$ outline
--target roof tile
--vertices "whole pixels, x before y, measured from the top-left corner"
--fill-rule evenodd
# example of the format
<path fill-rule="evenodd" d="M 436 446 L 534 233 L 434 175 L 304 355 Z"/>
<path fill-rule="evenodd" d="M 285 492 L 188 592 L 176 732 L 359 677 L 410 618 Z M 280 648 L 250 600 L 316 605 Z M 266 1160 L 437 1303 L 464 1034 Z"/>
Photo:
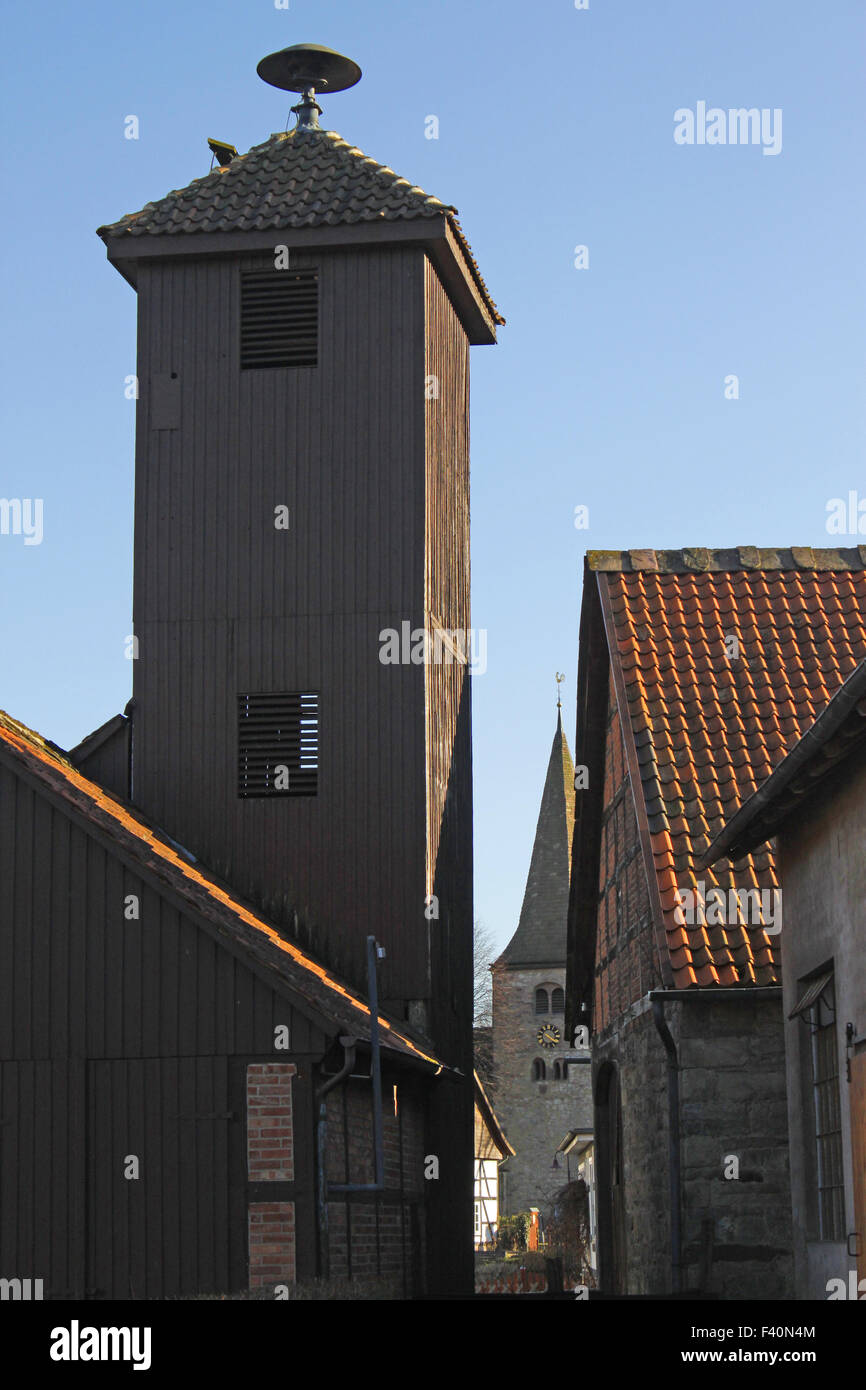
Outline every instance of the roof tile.
<path fill-rule="evenodd" d="M 603 573 L 613 617 L 612 652 L 622 671 L 628 703 L 623 713 L 635 743 L 673 973 L 677 987 L 778 984 L 777 933 L 768 936 L 760 925 L 743 922 L 742 906 L 730 890 L 774 890 L 779 886 L 775 854 L 771 843 L 736 864 L 721 860 L 710 869 L 700 868 L 703 853 L 723 825 L 801 737 L 866 652 L 866 547 L 824 551 L 806 547 L 772 550 L 749 547 L 716 552 L 699 547 L 682 551 L 594 552 L 588 556 L 589 567 Z M 725 892 L 726 923 L 680 922 L 678 890 L 701 886 L 705 898 L 713 887 Z M 740 639 L 740 658 L 727 659 L 725 638 L 734 632 Z"/>

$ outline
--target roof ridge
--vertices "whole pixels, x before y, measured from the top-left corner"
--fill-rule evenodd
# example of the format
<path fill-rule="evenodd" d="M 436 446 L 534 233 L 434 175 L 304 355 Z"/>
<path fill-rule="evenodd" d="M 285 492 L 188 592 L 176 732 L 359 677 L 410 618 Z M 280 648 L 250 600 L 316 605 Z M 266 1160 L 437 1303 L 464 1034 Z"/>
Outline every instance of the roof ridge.
<path fill-rule="evenodd" d="M 588 551 L 585 558 L 587 570 L 599 572 L 638 572 L 671 573 L 770 570 L 857 570 L 866 568 L 866 545 L 852 547 L 820 548 L 801 546 L 774 548 L 740 546 L 728 548 L 686 547 L 678 549 L 641 549 Z"/>

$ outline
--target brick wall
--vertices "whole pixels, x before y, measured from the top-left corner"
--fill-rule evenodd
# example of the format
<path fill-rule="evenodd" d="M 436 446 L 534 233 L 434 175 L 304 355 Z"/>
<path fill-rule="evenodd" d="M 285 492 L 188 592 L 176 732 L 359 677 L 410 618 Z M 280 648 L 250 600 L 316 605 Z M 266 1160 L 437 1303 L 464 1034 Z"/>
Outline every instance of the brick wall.
<path fill-rule="evenodd" d="M 609 698 L 605 761 L 604 803 L 600 852 L 596 958 L 595 1031 L 602 1032 L 632 1004 L 661 983 L 651 922 L 649 896 L 619 716 L 611 681 Z"/>
<path fill-rule="evenodd" d="M 249 1285 L 251 1290 L 274 1284 L 295 1282 L 296 1276 L 295 1206 L 293 1202 L 257 1203 L 248 1204 L 248 1227 L 250 1278 Z"/>
<path fill-rule="evenodd" d="M 247 1068 L 247 1175 L 250 1182 L 292 1182 L 294 1178 L 294 1148 L 292 1087 L 297 1068 L 293 1063 L 251 1063 Z M 294 1202 L 276 1201 L 250 1203 L 248 1208 L 249 1282 L 251 1290 L 274 1283 L 294 1283 L 296 1276 L 296 1243 Z"/>
<path fill-rule="evenodd" d="M 341 1200 L 338 1193 L 328 1203 L 330 1273 L 332 1278 L 377 1278 L 392 1284 L 396 1296 L 405 1288 L 409 1293 L 417 1290 L 418 1273 L 423 1266 L 423 1227 L 421 1205 L 424 1193 L 424 1114 L 421 1099 L 410 1085 L 399 1084 L 395 1098 L 393 1082 L 383 1082 L 383 1135 L 385 1178 L 385 1194 L 363 1194 Z M 370 1082 L 352 1081 L 328 1094 L 327 1180 L 333 1183 L 371 1183 L 375 1178 L 372 1115 L 372 1090 Z M 440 1162 L 447 1162 L 447 1155 L 439 1155 Z"/>
<path fill-rule="evenodd" d="M 294 1181 L 294 1170 L 292 1098 L 292 1080 L 298 1070 L 292 1063 L 251 1064 L 247 1069 L 247 1124 L 248 1176 L 250 1181 Z"/>

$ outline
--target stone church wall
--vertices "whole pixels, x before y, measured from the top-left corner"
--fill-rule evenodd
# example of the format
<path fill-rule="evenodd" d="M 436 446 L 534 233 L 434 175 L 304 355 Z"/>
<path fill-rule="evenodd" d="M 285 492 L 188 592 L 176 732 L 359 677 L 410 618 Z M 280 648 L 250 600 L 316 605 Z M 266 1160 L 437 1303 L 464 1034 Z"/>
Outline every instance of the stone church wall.
<path fill-rule="evenodd" d="M 567 1057 L 588 1059 L 588 1053 L 569 1048 L 565 1036 L 557 1048 L 547 1050 L 536 1042 L 540 1024 L 553 1021 L 562 1032 L 564 1025 L 563 1014 L 535 1015 L 535 990 L 541 985 L 565 987 L 565 967 L 510 970 L 501 967 L 493 971 L 494 1106 L 515 1154 L 502 1167 L 504 1199 L 502 1215 L 510 1215 L 536 1205 L 544 1214 L 551 1207 L 554 1196 L 566 1185 L 567 1176 L 564 1157 L 560 1156 L 558 1169 L 552 1166 L 558 1146 L 571 1128 L 592 1129 L 591 1069 L 585 1060 L 568 1067 L 566 1080 L 553 1080 L 554 1062 Z M 545 1061 L 547 1080 L 533 1081 L 532 1068 L 535 1058 Z"/>

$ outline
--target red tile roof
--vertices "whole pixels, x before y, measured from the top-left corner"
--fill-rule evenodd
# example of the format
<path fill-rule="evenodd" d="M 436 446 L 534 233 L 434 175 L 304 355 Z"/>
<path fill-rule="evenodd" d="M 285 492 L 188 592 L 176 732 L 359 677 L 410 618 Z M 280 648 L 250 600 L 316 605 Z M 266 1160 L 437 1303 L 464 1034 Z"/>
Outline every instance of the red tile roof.
<path fill-rule="evenodd" d="M 362 1040 L 370 1037 L 370 1015 L 363 998 L 279 933 L 241 901 L 188 860 L 159 828 L 148 824 L 135 810 L 80 773 L 60 748 L 0 710 L 0 754 L 5 754 L 13 768 L 25 770 L 95 827 L 109 834 L 121 850 L 132 854 L 144 869 L 184 898 L 193 912 L 208 919 L 221 935 L 253 963 L 265 967 L 294 993 L 313 1008 L 321 1020 Z M 381 1046 L 412 1060 L 440 1068 L 440 1062 L 380 1014 Z"/>
<path fill-rule="evenodd" d="M 724 925 L 680 924 L 677 891 L 687 888 L 777 889 L 778 877 L 773 847 L 767 844 L 737 863 L 720 862 L 711 869 L 700 868 L 710 841 L 806 731 L 866 653 L 866 551 L 759 550 L 745 547 L 735 551 L 589 553 L 588 568 L 597 572 L 615 677 L 627 703 L 622 722 L 632 735 L 642 783 L 644 822 L 656 871 L 664 930 L 675 987 L 776 984 L 780 980 L 773 949 L 779 938 L 735 920 Z M 734 639 L 739 643 L 739 656 L 731 660 L 726 653 Z"/>

